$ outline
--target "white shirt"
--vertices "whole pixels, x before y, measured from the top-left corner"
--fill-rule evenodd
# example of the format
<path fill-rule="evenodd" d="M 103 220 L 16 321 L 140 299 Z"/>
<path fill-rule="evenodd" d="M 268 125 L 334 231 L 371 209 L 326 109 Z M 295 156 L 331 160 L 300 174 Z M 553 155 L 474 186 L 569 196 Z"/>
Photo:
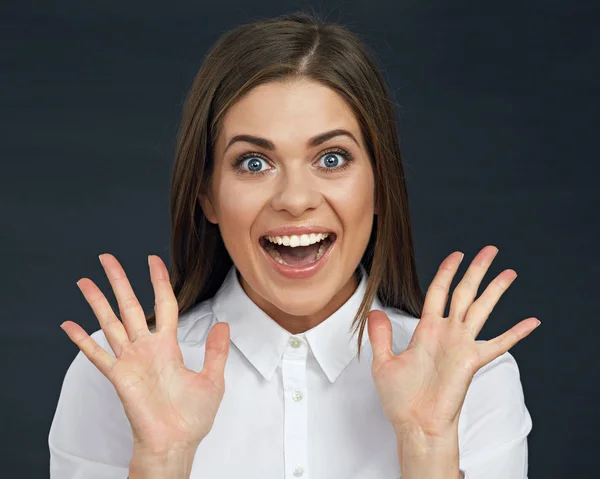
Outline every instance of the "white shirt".
<path fill-rule="evenodd" d="M 178 336 L 186 367 L 199 372 L 203 365 L 205 340 L 210 327 L 218 321 L 230 323 L 231 343 L 225 373 L 226 390 L 211 431 L 197 449 L 190 479 L 396 479 L 401 476 L 394 429 L 384 416 L 371 375 L 372 350 L 365 327 L 360 362 L 357 357 L 356 335 L 350 336 L 351 324 L 365 291 L 367 275 L 361 265 L 362 278 L 356 291 L 342 307 L 320 324 L 303 334 L 292 335 L 267 316 L 243 291 L 233 266 L 216 296 L 179 315 Z M 80 351 L 66 373 L 49 436 L 51 479 L 126 479 L 133 451 L 132 431 L 114 387 Z M 479 370 L 475 375 L 468 390 L 459 419 L 459 466 L 466 479 L 526 479 L 528 466 L 527 436 L 532 428 L 531 418 L 525 405 L 518 367 L 512 355 L 507 352 Z M 390 318 L 393 328 L 393 349 L 396 354 L 406 349 L 419 320 L 397 309 L 383 308 L 376 299 L 370 309 L 383 309 Z M 114 355 L 101 329 L 91 335 L 101 346 Z"/>

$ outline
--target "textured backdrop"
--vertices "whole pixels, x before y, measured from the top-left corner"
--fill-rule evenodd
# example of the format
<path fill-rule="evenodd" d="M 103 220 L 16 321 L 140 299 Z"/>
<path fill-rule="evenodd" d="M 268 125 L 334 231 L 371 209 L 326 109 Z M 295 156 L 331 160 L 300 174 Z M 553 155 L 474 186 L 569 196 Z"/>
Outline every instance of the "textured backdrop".
<path fill-rule="evenodd" d="M 541 319 L 542 326 L 510 351 L 518 363 L 533 429 L 529 437 L 529 475 L 533 478 L 592 478 L 597 474 L 599 363 L 597 357 L 600 329 L 596 309 L 598 298 L 598 180 L 599 2 L 553 1 L 349 1 L 314 1 L 314 10 L 355 30 L 371 46 L 395 96 L 410 199 L 420 280 L 425 291 L 443 258 L 457 249 L 467 253 L 454 286 L 480 248 L 493 243 L 500 251 L 479 292 L 503 269 L 513 268 L 520 275 L 498 304 L 478 339 L 491 339 L 530 315 Z M 0 182 L 2 277 L 0 292 L 0 477 L 47 478 L 48 474 L 47 436 L 64 374 L 78 351 L 58 325 L 67 319 L 81 323 L 89 333 L 98 329 L 97 319 L 74 282 L 83 277 L 92 278 L 116 306 L 116 302 L 96 255 L 110 251 L 122 263 L 147 312 L 154 302 L 145 256 L 152 252 L 169 261 L 169 177 L 181 104 L 206 51 L 222 32 L 246 21 L 308 7 L 311 3 L 282 1 L 64 1 L 53 2 L 3 1 L 0 7 Z"/>

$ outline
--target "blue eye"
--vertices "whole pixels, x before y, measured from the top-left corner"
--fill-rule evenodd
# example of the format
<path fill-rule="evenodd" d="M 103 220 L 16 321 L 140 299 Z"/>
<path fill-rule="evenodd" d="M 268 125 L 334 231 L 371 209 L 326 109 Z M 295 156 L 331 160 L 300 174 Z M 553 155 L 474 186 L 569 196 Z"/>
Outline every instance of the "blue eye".
<path fill-rule="evenodd" d="M 251 172 L 260 172 L 262 169 L 262 162 L 267 163 L 262 159 L 254 156 L 243 160 L 240 164 L 240 167 Z"/>
<path fill-rule="evenodd" d="M 274 169 L 271 162 L 261 154 L 257 152 L 248 152 L 237 158 L 232 165 L 236 172 L 240 174 L 262 175 L 266 174 Z M 353 157 L 351 153 L 341 148 L 334 148 L 321 153 L 318 162 L 318 168 L 325 173 L 330 173 L 339 172 L 348 168 L 351 164 Z"/>
<path fill-rule="evenodd" d="M 342 166 L 346 160 L 343 156 L 345 156 L 341 153 L 327 153 L 321 157 L 320 161 L 320 165 L 324 166 L 327 169 L 336 168 L 340 166 L 340 158 L 342 158 Z"/>

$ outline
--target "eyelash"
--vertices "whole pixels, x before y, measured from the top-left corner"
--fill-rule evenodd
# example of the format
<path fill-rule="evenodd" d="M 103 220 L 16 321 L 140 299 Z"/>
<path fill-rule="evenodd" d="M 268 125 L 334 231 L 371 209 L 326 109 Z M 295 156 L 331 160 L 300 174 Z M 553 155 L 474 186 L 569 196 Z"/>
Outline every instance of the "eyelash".
<path fill-rule="evenodd" d="M 319 159 L 328 154 L 333 153 L 340 154 L 345 159 L 344 163 L 340 166 L 332 168 L 320 168 L 328 174 L 342 171 L 349 167 L 351 162 L 353 161 L 353 157 L 351 153 L 342 148 L 334 147 L 321 152 Z M 267 174 L 266 173 L 271 170 L 257 171 L 258 172 L 242 169 L 240 166 L 245 159 L 256 157 L 268 162 L 270 161 L 263 155 L 257 152 L 247 152 L 238 157 L 232 165 L 238 174 L 248 174 L 256 176 Z"/>

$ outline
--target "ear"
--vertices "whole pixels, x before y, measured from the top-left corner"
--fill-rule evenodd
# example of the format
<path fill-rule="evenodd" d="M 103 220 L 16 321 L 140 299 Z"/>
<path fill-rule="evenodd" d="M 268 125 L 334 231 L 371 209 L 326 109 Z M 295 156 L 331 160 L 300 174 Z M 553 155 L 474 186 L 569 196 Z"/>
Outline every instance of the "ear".
<path fill-rule="evenodd" d="M 203 212 L 206 217 L 208 221 L 216 225 L 218 222 L 216 215 L 216 211 L 212 202 L 208 195 L 200 194 L 199 197 L 199 201 L 201 205 Z"/>

